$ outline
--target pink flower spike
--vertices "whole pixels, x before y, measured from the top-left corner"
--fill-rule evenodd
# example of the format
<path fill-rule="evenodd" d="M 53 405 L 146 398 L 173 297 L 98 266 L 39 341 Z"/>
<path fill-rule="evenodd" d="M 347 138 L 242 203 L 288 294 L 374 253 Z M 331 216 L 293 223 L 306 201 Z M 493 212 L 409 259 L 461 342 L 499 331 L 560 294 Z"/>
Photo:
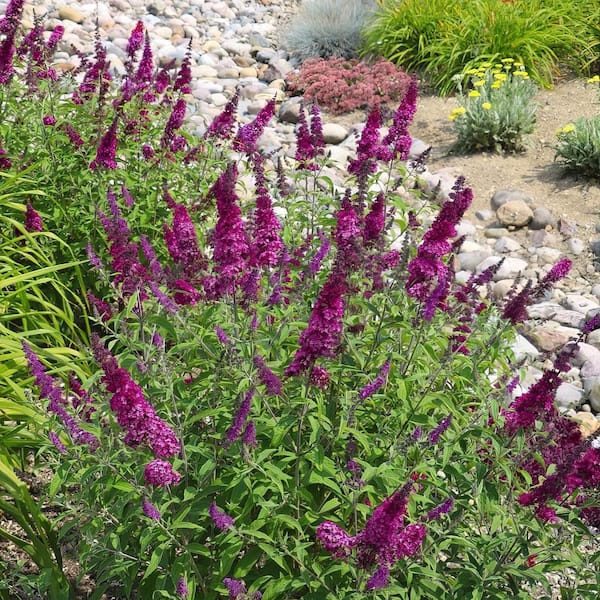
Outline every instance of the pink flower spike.
<path fill-rule="evenodd" d="M 167 461 L 159 459 L 155 459 L 146 465 L 144 472 L 145 479 L 150 485 L 159 486 L 177 485 L 180 481 L 181 477 L 178 473 L 174 471 L 172 465 Z"/>
<path fill-rule="evenodd" d="M 27 203 L 25 215 L 25 221 L 24 225 L 27 232 L 39 232 L 43 231 L 43 223 L 41 218 L 39 214 L 33 207 L 30 203 Z"/>

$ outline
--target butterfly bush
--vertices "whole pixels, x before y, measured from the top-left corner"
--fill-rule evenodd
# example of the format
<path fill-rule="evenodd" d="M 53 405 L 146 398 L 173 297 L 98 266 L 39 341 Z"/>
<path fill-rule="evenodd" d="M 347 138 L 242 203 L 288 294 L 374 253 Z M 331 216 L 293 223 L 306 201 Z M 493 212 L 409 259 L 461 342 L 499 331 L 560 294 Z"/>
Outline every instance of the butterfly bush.
<path fill-rule="evenodd" d="M 302 108 L 295 145 L 287 158 L 261 155 L 259 140 L 277 110 L 275 99 L 269 100 L 251 122 L 237 123 L 238 91 L 199 139 L 186 133 L 187 95 L 191 76 L 191 49 L 179 65 L 157 68 L 144 23 L 137 22 L 127 41 L 125 74 L 115 80 L 99 38 L 66 95 L 44 94 L 51 86 L 68 83 L 43 74 L 61 31 L 43 49 L 38 31 L 27 39 L 34 52 L 16 52 L 22 3 L 12 0 L 0 25 L 0 72 L 16 95 L 31 89 L 38 139 L 25 128 L 13 134 L 0 122 L 0 168 L 13 169 L 20 159 L 19 134 L 47 165 L 49 147 L 79 178 L 76 187 L 64 173 L 46 181 L 62 190 L 64 217 L 58 218 L 52 200 L 40 195 L 14 217 L 25 231 L 55 230 L 67 233 L 86 270 L 89 336 L 89 360 L 69 382 L 52 375 L 40 344 L 23 343 L 23 354 L 48 420 L 48 461 L 56 460 L 55 498 L 63 539 L 76 543 L 82 570 L 96 581 L 96 593 L 189 598 L 380 597 L 409 593 L 416 598 L 470 597 L 483 588 L 504 599 L 525 586 L 545 585 L 544 573 L 577 563 L 582 578 L 590 575 L 592 566 L 577 546 L 588 526 L 598 526 L 598 438 L 584 436 L 576 423 L 558 412 L 553 399 L 576 346 L 566 347 L 539 381 L 516 397 L 509 359 L 513 327 L 527 319 L 527 308 L 569 272 L 570 262 L 561 259 L 545 276 L 517 284 L 502 302 L 487 300 L 481 294 L 501 265 L 495 265 L 459 285 L 453 272 L 458 226 L 473 198 L 467 182 L 460 178 L 439 211 L 409 185 L 425 157 L 407 163 L 417 98 L 417 79 L 403 78 L 395 112 L 372 101 L 342 188 L 335 187 L 327 176 L 320 110 L 309 103 Z M 26 64 L 40 64 L 23 86 L 16 80 L 28 72 Z M 600 325 L 597 317 L 586 324 L 580 342 Z M 56 119 L 55 125 L 42 125 L 46 114 Z M 389 186 L 377 174 L 390 173 Z M 556 538 L 570 541 L 557 549 Z"/>

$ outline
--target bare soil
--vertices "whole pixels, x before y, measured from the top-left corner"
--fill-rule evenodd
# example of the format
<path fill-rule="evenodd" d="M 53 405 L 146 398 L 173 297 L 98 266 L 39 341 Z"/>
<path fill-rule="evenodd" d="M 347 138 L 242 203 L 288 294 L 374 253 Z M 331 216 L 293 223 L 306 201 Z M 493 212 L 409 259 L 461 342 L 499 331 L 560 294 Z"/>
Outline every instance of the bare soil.
<path fill-rule="evenodd" d="M 539 91 L 535 100 L 538 106 L 535 132 L 529 138 L 526 153 L 512 155 L 482 153 L 460 156 L 447 154 L 456 139 L 452 123 L 447 117 L 453 109 L 459 106 L 457 99 L 423 95 L 418 102 L 417 112 L 411 128 L 412 135 L 432 145 L 432 154 L 426 163 L 431 171 L 450 168 L 466 177 L 467 183 L 474 191 L 474 201 L 468 216 L 475 220 L 474 213 L 481 209 L 490 209 L 490 197 L 497 189 L 520 189 L 534 198 L 535 206 L 548 208 L 558 218 L 563 218 L 578 223 L 579 237 L 586 238 L 585 233 L 593 234 L 596 224 L 600 222 L 600 187 L 598 181 L 592 181 L 565 174 L 564 170 L 555 160 L 556 131 L 579 117 L 591 117 L 600 113 L 600 100 L 596 86 L 586 84 L 584 78 L 560 80 L 553 89 Z"/>

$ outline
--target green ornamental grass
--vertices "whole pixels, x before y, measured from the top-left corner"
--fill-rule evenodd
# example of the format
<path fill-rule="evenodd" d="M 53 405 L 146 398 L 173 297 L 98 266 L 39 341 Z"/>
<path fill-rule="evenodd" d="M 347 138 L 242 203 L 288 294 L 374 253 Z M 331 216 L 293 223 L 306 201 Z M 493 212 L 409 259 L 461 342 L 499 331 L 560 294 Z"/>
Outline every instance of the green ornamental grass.
<path fill-rule="evenodd" d="M 559 414 L 552 402 L 568 358 L 564 354 L 527 393 L 516 393 L 510 346 L 529 303 L 539 301 L 571 268 L 565 258 L 531 285 L 495 305 L 481 295 L 496 273 L 493 267 L 461 285 L 452 277 L 458 224 L 472 201 L 472 192 L 461 178 L 436 216 L 415 190 L 400 198 L 394 184 L 422 168 L 421 160 L 407 162 L 411 141 L 408 129 L 416 110 L 417 82 L 413 79 L 387 127 L 378 107 L 371 108 L 346 175 L 346 192 L 340 193 L 323 169 L 327 159 L 318 107 L 301 111 L 294 158 L 274 162 L 258 150 L 258 139 L 276 111 L 270 100 L 250 122 L 238 122 L 236 93 L 200 137 L 185 131 L 191 57 L 170 72 L 156 68 L 140 22 L 128 39 L 127 73 L 120 80 L 107 70 L 100 42 L 81 80 L 47 76 L 53 62 L 39 63 L 33 35 L 31 52 L 0 64 L 2 177 L 17 178 L 26 168 L 29 181 L 16 181 L 9 192 L 10 216 L 22 236 L 6 230 L 9 252 L 68 237 L 72 261 L 60 241 L 52 249 L 52 280 L 41 288 L 56 298 L 55 275 L 74 323 L 83 322 L 93 335 L 75 348 L 90 366 L 68 365 L 53 314 L 45 314 L 42 339 L 34 331 L 12 354 L 21 367 L 12 380 L 32 407 L 43 410 L 42 431 L 51 441 L 38 454 L 54 475 L 39 501 L 53 513 L 45 554 L 37 551 L 41 531 L 25 529 L 22 539 L 41 570 L 23 580 L 16 564 L 7 565 L 0 592 L 5 598 L 39 594 L 54 600 L 75 595 L 76 583 L 62 576 L 61 554 L 48 552 L 55 540 L 70 548 L 94 587 L 91 598 L 283 599 L 436 598 L 521 598 L 552 593 L 548 574 L 561 575 L 566 592 L 588 600 L 598 596 L 597 556 L 588 550 L 591 526 L 599 526 L 599 448 L 581 436 L 577 423 Z M 2 501 L 15 508 L 26 496 L 7 474 Z M 18 1 L 6 26 L 17 41 Z M 32 317 L 25 306 L 15 306 L 17 322 Z M 43 189 L 45 193 L 23 203 L 27 189 Z M 600 326 L 600 316 L 588 322 L 581 337 Z M 85 294 L 89 310 L 75 299 Z"/>
<path fill-rule="evenodd" d="M 600 10 L 596 2 L 589 0 L 574 2 L 567 0 L 468 0 L 388 0 L 383 2 L 377 17 L 365 28 L 362 54 L 382 56 L 394 62 L 408 72 L 416 71 L 422 74 L 438 92 L 445 95 L 453 91 L 456 85 L 455 76 L 485 61 L 493 63 L 504 57 L 514 57 L 525 65 L 533 81 L 545 87 L 550 86 L 563 67 L 584 71 L 599 58 L 597 20 Z"/>

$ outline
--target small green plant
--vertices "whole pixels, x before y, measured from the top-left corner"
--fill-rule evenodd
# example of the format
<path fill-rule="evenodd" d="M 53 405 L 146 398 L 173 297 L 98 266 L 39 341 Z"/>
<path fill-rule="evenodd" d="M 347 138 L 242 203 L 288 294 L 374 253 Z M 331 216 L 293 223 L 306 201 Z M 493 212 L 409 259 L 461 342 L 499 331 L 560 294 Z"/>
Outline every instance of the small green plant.
<path fill-rule="evenodd" d="M 386 0 L 378 16 L 365 28 L 362 54 L 383 56 L 410 72 L 415 71 L 422 73 L 439 92 L 445 95 L 453 91 L 455 86 L 454 76 L 486 60 L 493 62 L 504 56 L 512 56 L 524 63 L 533 80 L 544 86 L 550 86 L 562 66 L 585 71 L 588 65 L 599 59 L 596 23 L 597 3 L 587 0 L 572 2 L 568 0 L 470 0 L 466 3 L 462 0 Z"/>
<path fill-rule="evenodd" d="M 521 152 L 525 150 L 525 136 L 533 131 L 536 119 L 536 104 L 532 101 L 537 89 L 530 79 L 522 64 L 511 58 L 506 58 L 497 64 L 483 63 L 479 67 L 467 70 L 462 80 L 467 79 L 468 83 L 467 89 L 464 93 L 459 83 L 459 98 L 461 106 L 453 110 L 449 117 L 453 122 L 458 138 L 453 147 L 454 152 L 466 153 L 484 151 Z"/>
<path fill-rule="evenodd" d="M 298 71 L 290 74 L 287 79 L 289 94 L 302 94 L 306 100 L 314 101 L 322 108 L 335 114 L 342 114 L 380 104 L 398 103 L 406 92 L 410 79 L 403 71 L 387 60 L 380 59 L 371 64 L 353 59 L 349 60 L 339 58 L 319 59 L 308 59 L 301 65 Z"/>
<path fill-rule="evenodd" d="M 357 56 L 357 52 L 360 42 L 360 34 L 368 18 L 373 12 L 376 6 L 374 0 L 305 0 L 302 5 L 298 14 L 289 26 L 284 39 L 287 47 L 292 55 L 302 60 L 318 57 L 324 58 L 333 57 L 351 58 Z"/>
<path fill-rule="evenodd" d="M 600 115 L 589 118 L 579 118 L 561 128 L 557 132 L 558 143 L 555 148 L 556 152 L 555 159 L 569 172 L 587 177 L 600 178 Z M 600 76 L 596 75 L 588 80 L 588 83 L 596 85 L 600 84 Z"/>

